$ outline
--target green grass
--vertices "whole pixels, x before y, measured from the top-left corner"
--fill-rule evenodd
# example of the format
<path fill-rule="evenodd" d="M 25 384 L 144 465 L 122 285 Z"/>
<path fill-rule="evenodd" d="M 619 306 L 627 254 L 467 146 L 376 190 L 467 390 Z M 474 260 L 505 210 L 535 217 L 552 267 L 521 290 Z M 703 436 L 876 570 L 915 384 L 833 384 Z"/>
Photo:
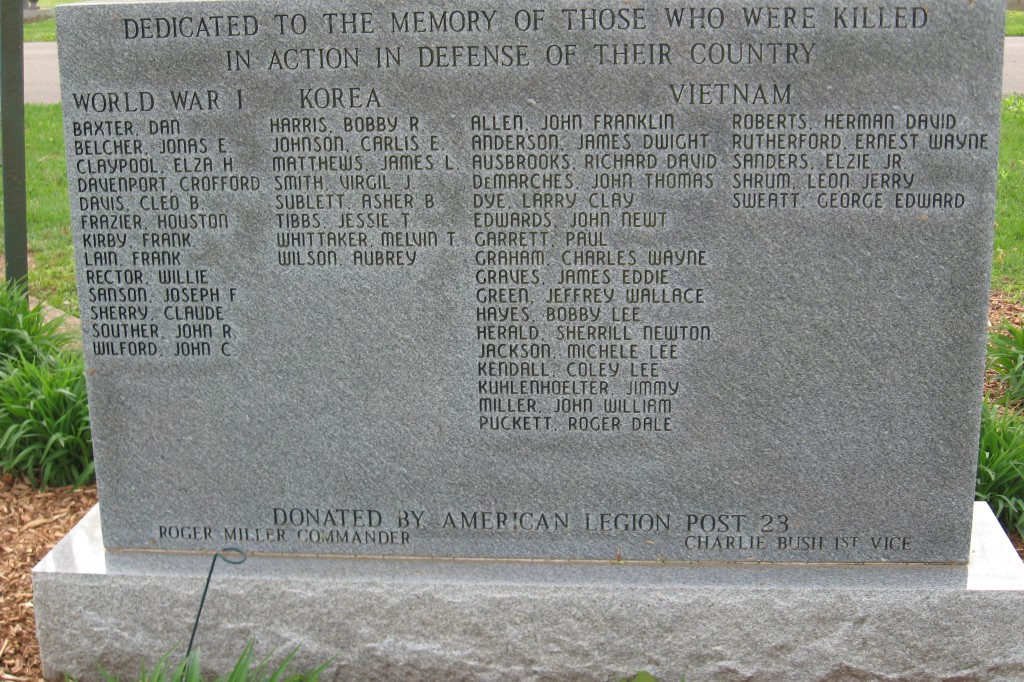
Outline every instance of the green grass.
<path fill-rule="evenodd" d="M 994 290 L 1019 296 L 1024 292 L 1024 97 L 1014 95 L 1003 99 L 998 187 L 992 285 Z"/>
<path fill-rule="evenodd" d="M 1006 23 L 1005 36 L 1024 36 L 1024 11 L 1011 11 L 1006 11 Z"/>
<path fill-rule="evenodd" d="M 41 9 L 51 9 L 56 7 L 57 5 L 72 4 L 89 1 L 93 0 L 39 0 L 38 5 Z"/>
<path fill-rule="evenodd" d="M 51 42 L 56 41 L 56 35 L 55 20 L 51 18 L 43 21 L 28 23 L 24 24 L 24 36 L 23 40 L 26 42 Z M 86 0 L 40 0 L 38 6 L 42 9 L 51 9 L 60 4 L 70 4 L 88 1 Z"/>
<path fill-rule="evenodd" d="M 51 18 L 46 20 L 28 23 L 24 24 L 24 42 L 56 42 L 56 31 L 55 20 Z"/>
<path fill-rule="evenodd" d="M 29 104 L 25 110 L 26 144 L 26 180 L 28 241 L 31 264 L 29 282 L 30 294 L 76 317 L 78 311 L 68 197 L 60 105 Z M 0 233 L 0 248 L 4 242 Z M 0 215 L 0 227 L 4 221 Z"/>

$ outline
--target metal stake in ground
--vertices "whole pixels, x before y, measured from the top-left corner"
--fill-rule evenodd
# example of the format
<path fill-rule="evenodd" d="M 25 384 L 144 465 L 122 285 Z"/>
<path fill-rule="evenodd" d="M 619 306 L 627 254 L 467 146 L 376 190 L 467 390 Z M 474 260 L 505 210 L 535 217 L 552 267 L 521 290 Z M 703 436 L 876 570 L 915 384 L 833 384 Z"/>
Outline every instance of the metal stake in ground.
<path fill-rule="evenodd" d="M 0 94 L 0 111 L 2 115 L 2 144 L 5 239 L 6 279 L 27 283 L 27 245 L 24 122 L 23 29 L 22 2 L 2 2 L 0 6 Z"/>
<path fill-rule="evenodd" d="M 246 555 L 242 550 L 235 548 L 223 548 L 222 550 L 214 554 L 210 567 L 198 609 L 186 654 L 186 659 L 191 653 L 194 641 L 203 608 L 217 559 L 221 558 L 227 563 L 236 565 L 244 563 L 246 559 Z M 231 553 L 231 557 L 225 555 L 225 553 Z"/>

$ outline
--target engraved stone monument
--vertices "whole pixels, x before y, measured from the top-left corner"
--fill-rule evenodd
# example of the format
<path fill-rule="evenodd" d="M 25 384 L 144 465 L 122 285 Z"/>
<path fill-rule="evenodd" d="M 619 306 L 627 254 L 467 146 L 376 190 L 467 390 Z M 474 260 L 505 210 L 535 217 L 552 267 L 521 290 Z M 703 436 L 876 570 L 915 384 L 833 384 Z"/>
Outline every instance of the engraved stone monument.
<path fill-rule="evenodd" d="M 840 638 L 822 662 L 773 654 L 764 633 L 792 642 L 808 628 L 838 628 L 861 613 L 873 635 L 923 647 L 921 657 L 881 656 L 884 674 L 944 671 L 966 657 L 1024 668 L 1020 643 L 950 642 L 937 623 L 982 612 L 1016 629 L 1024 572 L 1003 537 L 988 551 L 980 539 L 993 520 L 973 507 L 998 140 L 1002 9 L 1001 3 L 612 3 L 286 3 L 261 0 L 61 7 L 58 17 L 69 185 L 101 507 L 76 534 L 100 556 L 101 587 L 82 589 L 83 562 L 70 539 L 37 572 L 41 641 L 51 652 L 46 674 L 91 672 L 69 659 L 53 595 L 73 593 L 109 621 L 108 595 L 160 593 L 181 609 L 156 631 L 169 643 L 212 551 L 233 546 L 253 557 L 245 566 L 220 569 L 211 594 L 224 608 L 215 637 L 231 635 L 338 657 L 336 633 L 348 629 L 342 663 L 380 669 L 380 677 L 427 676 L 616 676 L 649 665 L 607 645 L 628 631 L 663 670 L 714 676 L 750 668 L 765 679 L 811 679 L 834 662 L 869 671 L 861 632 Z M 389 616 L 362 632 L 338 614 L 358 609 L 409 614 L 417 632 L 391 639 Z M 729 630 L 721 661 L 698 663 L 698 652 L 717 645 L 679 624 L 703 622 L 702 633 Z M 636 623 L 667 618 L 669 644 L 654 643 Z M 984 577 L 1001 571 L 1000 602 L 979 596 Z M 250 603 L 243 629 L 226 628 L 236 599 Z M 924 621 L 916 633 L 893 630 L 909 613 Z M 504 632 L 542 623 L 540 641 Z M 796 588 L 806 599 L 782 626 Z M 584 667 L 575 649 L 606 652 Z M 321 622 L 299 626 L 311 602 Z M 1005 553 L 999 570 L 977 556 Z M 501 650 L 509 636 L 530 651 Z"/>

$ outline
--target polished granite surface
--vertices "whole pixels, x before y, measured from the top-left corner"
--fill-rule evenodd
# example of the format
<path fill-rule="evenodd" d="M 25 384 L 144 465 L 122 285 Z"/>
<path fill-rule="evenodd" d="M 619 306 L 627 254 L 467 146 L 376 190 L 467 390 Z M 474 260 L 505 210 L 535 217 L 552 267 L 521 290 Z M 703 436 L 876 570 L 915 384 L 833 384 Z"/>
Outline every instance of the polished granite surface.
<path fill-rule="evenodd" d="M 911 589 L 1024 590 L 1024 565 L 985 502 L 976 502 L 969 564 L 965 565 L 874 564 L 868 565 L 806 565 L 728 564 L 714 565 L 593 562 L 507 561 L 433 559 L 400 559 L 250 555 L 243 564 L 217 563 L 218 577 L 296 580 L 394 581 L 416 583 L 527 584 L 644 585 L 656 588 L 683 588 L 690 587 L 876 590 Z M 129 577 L 137 575 L 201 575 L 208 571 L 212 554 L 103 550 L 98 508 L 93 508 L 35 569 L 37 573 L 73 573 Z"/>

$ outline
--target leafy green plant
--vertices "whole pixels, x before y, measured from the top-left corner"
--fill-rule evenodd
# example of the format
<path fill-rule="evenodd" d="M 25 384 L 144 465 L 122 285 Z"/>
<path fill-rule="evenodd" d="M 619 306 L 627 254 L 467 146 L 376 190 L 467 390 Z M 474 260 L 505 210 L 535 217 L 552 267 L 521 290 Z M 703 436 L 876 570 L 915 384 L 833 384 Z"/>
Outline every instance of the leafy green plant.
<path fill-rule="evenodd" d="M 94 478 L 90 424 L 87 402 L 83 359 L 79 352 L 63 350 L 72 335 L 62 330 L 62 319 L 46 320 L 44 310 L 40 305 L 30 306 L 23 287 L 12 283 L 0 284 L 0 470 L 24 476 L 37 487 L 83 485 Z"/>
<path fill-rule="evenodd" d="M 41 358 L 57 354 L 70 340 L 70 335 L 61 330 L 61 319 L 46 321 L 45 312 L 41 305 L 30 306 L 23 286 L 9 282 L 0 286 L 0 365 L 23 358 L 28 361 L 33 362 Z"/>
<path fill-rule="evenodd" d="M 34 486 L 45 488 L 50 486 L 83 485 L 94 478 L 90 421 L 88 411 L 83 359 L 80 353 L 65 352 L 32 360 L 22 357 L 0 366 L 0 465 L 4 471 L 25 476 Z"/>
<path fill-rule="evenodd" d="M 234 667 L 229 673 L 215 678 L 215 682 L 316 682 L 329 663 L 305 672 L 292 672 L 288 671 L 297 650 L 293 650 L 281 663 L 274 667 L 269 664 L 269 657 L 257 663 L 254 657 L 254 643 L 250 641 L 245 647 Z M 172 665 L 170 654 L 163 656 L 151 670 L 143 669 L 137 682 L 204 682 L 200 670 L 200 654 L 195 650 L 175 665 Z M 104 671 L 103 674 L 107 682 L 119 682 L 115 678 Z"/>
<path fill-rule="evenodd" d="M 987 396 L 983 403 L 976 485 L 976 499 L 987 502 L 1004 525 L 1015 527 L 1019 532 L 1024 533 L 1024 420 L 1021 415 L 1005 405 L 994 404 Z"/>
<path fill-rule="evenodd" d="M 1010 403 L 1020 403 L 1024 398 L 1024 329 L 1009 325 L 1005 325 L 989 335 L 987 354 L 987 368 L 995 373 L 1004 386 L 1006 399 Z"/>

